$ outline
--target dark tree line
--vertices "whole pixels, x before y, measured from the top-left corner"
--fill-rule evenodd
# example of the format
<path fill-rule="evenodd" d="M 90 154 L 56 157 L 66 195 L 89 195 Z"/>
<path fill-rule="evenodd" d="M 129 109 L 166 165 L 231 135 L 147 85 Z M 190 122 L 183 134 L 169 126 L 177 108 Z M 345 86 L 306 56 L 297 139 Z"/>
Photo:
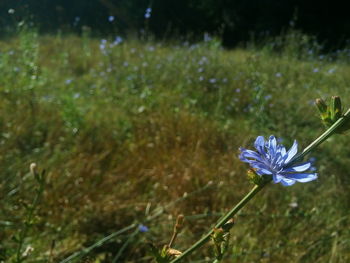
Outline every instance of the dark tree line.
<path fill-rule="evenodd" d="M 326 43 L 330 46 L 338 46 L 345 43 L 350 35 L 350 20 L 347 12 L 346 1 L 274 0 L 15 0 L 0 0 L 0 33 L 5 34 L 12 31 L 13 24 L 23 19 L 34 22 L 42 32 L 73 31 L 80 31 L 83 26 L 87 26 L 96 34 L 138 32 L 142 29 L 146 29 L 158 38 L 185 37 L 200 38 L 206 32 L 222 37 L 224 42 L 227 46 L 232 46 L 250 39 L 253 34 L 257 38 L 268 35 L 272 36 L 280 34 L 284 30 L 294 21 L 295 27 L 308 34 L 315 35 L 321 41 Z M 151 8 L 150 18 L 145 17 L 147 8 Z M 12 8 L 16 13 L 8 12 Z"/>

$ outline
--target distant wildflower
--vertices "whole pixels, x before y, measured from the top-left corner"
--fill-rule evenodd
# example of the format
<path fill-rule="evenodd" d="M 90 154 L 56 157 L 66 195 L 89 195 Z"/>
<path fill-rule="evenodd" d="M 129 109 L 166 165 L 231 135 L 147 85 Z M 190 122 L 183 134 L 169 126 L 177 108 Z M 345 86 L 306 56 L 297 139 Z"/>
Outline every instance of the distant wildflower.
<path fill-rule="evenodd" d="M 114 16 L 109 16 L 108 19 L 109 22 L 113 22 L 115 18 Z"/>
<path fill-rule="evenodd" d="M 150 229 L 146 226 L 142 224 L 141 223 L 138 227 L 139 231 L 143 233 L 146 232 L 150 231 L 148 230 Z"/>
<path fill-rule="evenodd" d="M 203 38 L 204 42 L 208 42 L 212 40 L 212 37 L 209 35 L 210 34 L 206 32 L 206 34 L 205 32 Z"/>
<path fill-rule="evenodd" d="M 330 74 L 333 74 L 335 72 L 335 68 L 332 68 L 328 70 L 329 75 Z"/>
<path fill-rule="evenodd" d="M 266 99 L 264 100 L 270 100 L 272 97 L 272 95 L 270 94 L 268 96 L 267 94 L 264 98 Z"/>
<path fill-rule="evenodd" d="M 313 71 L 315 73 L 319 72 L 319 68 L 314 68 Z"/>
<path fill-rule="evenodd" d="M 216 83 L 216 79 L 215 78 L 211 78 L 210 80 L 209 78 L 209 82 L 213 84 Z"/>
<path fill-rule="evenodd" d="M 73 26 L 77 26 L 80 21 L 80 17 L 78 16 L 77 15 L 74 19 Z"/>
<path fill-rule="evenodd" d="M 14 14 L 15 12 L 15 10 L 11 8 L 8 10 L 9 15 L 10 14 Z"/>
<path fill-rule="evenodd" d="M 274 75 L 278 78 L 282 77 L 282 74 L 279 72 L 278 72 Z"/>
<path fill-rule="evenodd" d="M 208 61 L 207 57 L 203 56 L 202 56 L 198 63 L 200 65 L 202 65 L 208 62 Z"/>
<path fill-rule="evenodd" d="M 144 16 L 147 20 L 148 19 L 151 17 L 152 8 L 147 8 Z"/>
<path fill-rule="evenodd" d="M 292 147 L 287 151 L 283 145 L 279 144 L 274 136 L 270 136 L 269 140 L 266 142 L 263 136 L 258 136 L 254 145 L 258 152 L 241 148 L 240 149 L 241 153 L 239 157 L 241 161 L 249 163 L 257 175 L 261 177 L 272 177 L 273 183 L 280 183 L 283 185 L 288 186 L 292 185 L 296 182 L 308 182 L 317 179 L 317 173 L 311 173 L 305 172 L 311 169 L 311 162 L 297 163 L 291 162 L 296 154 L 298 145 L 295 140 Z"/>
<path fill-rule="evenodd" d="M 123 38 L 119 36 L 117 36 L 114 41 L 113 44 L 113 45 L 117 45 L 123 42 Z"/>
<path fill-rule="evenodd" d="M 104 51 L 106 47 L 107 41 L 106 39 L 102 39 L 99 46 L 101 51 Z"/>
<path fill-rule="evenodd" d="M 68 85 L 72 83 L 72 79 L 66 79 L 65 84 Z"/>

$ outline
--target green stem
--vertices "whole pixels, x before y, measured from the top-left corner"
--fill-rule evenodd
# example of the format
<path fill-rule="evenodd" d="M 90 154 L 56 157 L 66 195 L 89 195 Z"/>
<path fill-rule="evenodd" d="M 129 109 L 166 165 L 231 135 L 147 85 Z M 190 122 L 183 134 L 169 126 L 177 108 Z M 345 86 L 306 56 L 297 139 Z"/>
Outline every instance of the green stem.
<path fill-rule="evenodd" d="M 44 190 L 44 184 L 43 182 L 39 182 L 39 188 L 34 198 L 33 202 L 30 206 L 27 211 L 27 215 L 20 233 L 19 236 L 19 242 L 16 253 L 16 263 L 18 263 L 23 262 L 22 255 L 22 250 L 24 243 L 26 237 L 30 227 L 32 226 L 32 221 L 35 210 L 37 207 L 39 203 L 41 197 Z"/>
<path fill-rule="evenodd" d="M 335 133 L 337 129 L 345 123 L 349 119 L 350 115 L 350 108 L 345 114 L 320 136 L 315 140 L 308 146 L 299 154 L 293 158 L 291 162 L 294 162 L 302 159 L 306 155 Z M 267 183 L 259 185 L 256 185 L 235 207 L 224 216 L 220 218 L 218 222 L 215 226 L 215 228 L 220 228 L 231 218 L 246 205 L 246 203 L 250 201 Z M 210 231 L 194 244 L 180 255 L 180 256 L 171 261 L 171 263 L 175 263 L 180 261 L 189 255 L 197 249 L 205 244 L 209 240 L 212 233 L 214 232 L 212 228 Z"/>
<path fill-rule="evenodd" d="M 219 228 L 221 227 L 231 218 L 239 211 L 244 207 L 246 203 L 254 197 L 266 184 L 261 184 L 263 185 L 255 185 L 253 189 L 239 202 L 236 206 L 223 217 L 218 221 L 214 228 Z M 211 229 L 208 233 L 199 240 L 192 246 L 183 253 L 178 257 L 172 261 L 170 262 L 173 263 L 178 262 L 182 259 L 189 255 L 194 251 L 203 245 L 209 240 L 212 233 L 213 233 L 213 229 Z"/>

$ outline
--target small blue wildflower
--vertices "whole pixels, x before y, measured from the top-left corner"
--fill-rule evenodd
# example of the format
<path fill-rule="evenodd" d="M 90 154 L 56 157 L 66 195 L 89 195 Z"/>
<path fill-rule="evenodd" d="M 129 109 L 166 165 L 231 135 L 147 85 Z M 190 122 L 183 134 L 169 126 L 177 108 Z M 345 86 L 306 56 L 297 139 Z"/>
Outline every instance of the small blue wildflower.
<path fill-rule="evenodd" d="M 113 44 L 113 45 L 117 45 L 123 42 L 123 38 L 119 36 L 117 36 L 114 41 Z"/>
<path fill-rule="evenodd" d="M 204 37 L 203 38 L 204 42 L 208 42 L 212 40 L 212 37 L 208 34 L 210 33 L 205 32 L 207 33 L 204 33 Z"/>
<path fill-rule="evenodd" d="M 319 68 L 314 68 L 313 71 L 315 73 L 319 72 Z"/>
<path fill-rule="evenodd" d="M 254 145 L 258 152 L 241 148 L 240 149 L 241 153 L 239 157 L 241 161 L 249 163 L 250 165 L 259 176 L 272 176 L 274 183 L 280 183 L 285 186 L 293 185 L 296 182 L 308 182 L 317 179 L 317 173 L 311 173 L 305 172 L 311 169 L 311 162 L 297 163 L 292 163 L 293 158 L 297 153 L 298 144 L 295 140 L 292 147 L 287 151 L 283 145 L 279 144 L 274 136 L 270 136 L 267 142 L 263 136 L 258 136 Z"/>
<path fill-rule="evenodd" d="M 103 52 L 104 52 L 106 47 L 107 41 L 106 39 L 102 39 L 99 46 L 102 53 Z"/>
<path fill-rule="evenodd" d="M 278 72 L 274 75 L 278 78 L 282 77 L 282 74 L 279 72 Z"/>
<path fill-rule="evenodd" d="M 149 19 L 151 16 L 152 9 L 151 8 L 147 8 L 144 16 L 146 18 L 144 19 Z"/>
<path fill-rule="evenodd" d="M 143 233 L 146 232 L 150 231 L 148 230 L 150 229 L 146 226 L 141 224 L 138 226 L 139 231 Z"/>
<path fill-rule="evenodd" d="M 109 22 L 113 22 L 115 18 L 114 16 L 109 16 L 108 19 Z"/>
<path fill-rule="evenodd" d="M 272 95 L 268 94 L 270 95 L 266 95 L 265 98 L 264 96 L 265 100 L 270 100 L 272 97 Z"/>
<path fill-rule="evenodd" d="M 330 74 L 333 74 L 335 72 L 335 68 L 332 68 L 328 70 L 329 75 Z"/>

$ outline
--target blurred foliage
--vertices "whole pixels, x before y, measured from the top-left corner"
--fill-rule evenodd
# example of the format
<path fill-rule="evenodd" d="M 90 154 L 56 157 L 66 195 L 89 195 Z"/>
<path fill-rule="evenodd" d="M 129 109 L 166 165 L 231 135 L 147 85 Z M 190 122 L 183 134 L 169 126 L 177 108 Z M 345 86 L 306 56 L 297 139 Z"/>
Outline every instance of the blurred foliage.
<path fill-rule="evenodd" d="M 317 36 L 318 40 L 328 48 L 333 49 L 346 45 L 350 35 L 350 24 L 344 3 L 334 3 L 330 4 L 296 0 L 277 1 L 273 0 L 203 0 L 93 0 L 89 1 L 77 0 L 73 1 L 63 0 L 1 0 L 0 5 L 0 34 L 13 33 L 12 26 L 25 20 L 34 24 L 39 27 L 41 32 L 81 32 L 82 28 L 90 28 L 96 35 L 107 34 L 119 34 L 123 36 L 129 35 L 143 37 L 150 32 L 159 39 L 172 39 L 180 37 L 187 39 L 197 40 L 202 39 L 204 34 L 208 34 L 222 38 L 225 46 L 234 46 L 252 39 L 259 40 L 278 35 L 291 26 L 307 34 Z M 146 15 L 148 7 L 150 12 Z"/>

